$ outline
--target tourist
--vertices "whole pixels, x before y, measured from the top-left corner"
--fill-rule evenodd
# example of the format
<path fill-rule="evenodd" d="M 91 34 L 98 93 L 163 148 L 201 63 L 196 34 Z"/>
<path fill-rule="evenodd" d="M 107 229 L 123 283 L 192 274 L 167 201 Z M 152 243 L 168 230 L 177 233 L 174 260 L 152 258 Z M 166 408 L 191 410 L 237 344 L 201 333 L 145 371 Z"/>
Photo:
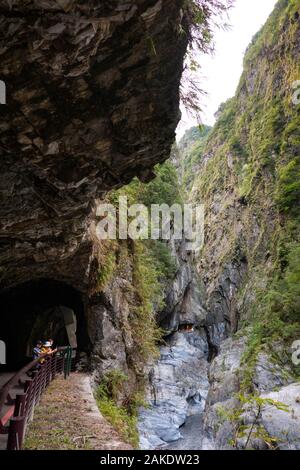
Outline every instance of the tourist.
<path fill-rule="evenodd" d="M 42 354 L 50 354 L 52 351 L 51 345 L 50 341 L 45 341 L 42 348 Z"/>
<path fill-rule="evenodd" d="M 37 341 L 36 345 L 33 349 L 33 358 L 34 360 L 39 358 L 42 353 L 42 348 L 43 344 L 41 340 Z"/>
<path fill-rule="evenodd" d="M 50 354 L 55 353 L 57 352 L 57 348 L 52 350 L 53 340 L 47 340 L 44 344 L 42 348 L 42 353 L 45 354 Z"/>

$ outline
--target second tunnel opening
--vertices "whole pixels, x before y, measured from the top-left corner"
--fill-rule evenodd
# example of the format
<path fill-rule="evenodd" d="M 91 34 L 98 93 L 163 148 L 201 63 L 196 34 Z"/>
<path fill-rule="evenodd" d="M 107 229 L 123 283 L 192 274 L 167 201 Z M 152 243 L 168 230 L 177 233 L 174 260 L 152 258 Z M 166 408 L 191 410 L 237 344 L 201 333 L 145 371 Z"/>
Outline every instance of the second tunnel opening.
<path fill-rule="evenodd" d="M 0 336 L 6 347 L 6 364 L 0 366 L 0 371 L 17 370 L 32 360 L 32 350 L 38 340 L 46 340 L 53 338 L 55 345 L 76 347 L 78 352 L 82 351 L 87 352 L 89 347 L 83 298 L 80 292 L 66 283 L 50 279 L 42 279 L 26 282 L 0 294 L 0 317 L 1 321 Z"/>

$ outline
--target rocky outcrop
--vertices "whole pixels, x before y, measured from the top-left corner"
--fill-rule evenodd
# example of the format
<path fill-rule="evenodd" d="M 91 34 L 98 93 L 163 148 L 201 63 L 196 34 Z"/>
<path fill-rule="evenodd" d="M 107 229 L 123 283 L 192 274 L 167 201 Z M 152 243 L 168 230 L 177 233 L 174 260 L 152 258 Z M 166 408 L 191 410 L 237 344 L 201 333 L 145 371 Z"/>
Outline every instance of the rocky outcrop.
<path fill-rule="evenodd" d="M 94 385 L 99 384 L 100 380 L 104 376 L 110 371 L 121 371 L 128 379 L 122 392 L 123 397 L 135 390 L 137 375 L 142 375 L 143 371 L 143 365 L 139 360 L 137 354 L 134 361 L 135 349 L 135 345 L 132 336 L 129 318 L 133 303 L 128 296 L 128 292 L 131 288 L 130 278 L 125 279 L 120 273 L 106 287 L 101 294 L 92 297 L 89 313 L 90 318 L 89 329 L 89 334 L 93 346 L 89 364 L 91 371 L 91 379 Z M 130 265 L 128 262 L 127 271 L 130 272 Z"/>
<path fill-rule="evenodd" d="M 0 47 L 1 77 L 7 87 L 7 105 L 1 105 L 1 120 L 0 124 L 2 169 L 0 178 L 1 198 L 0 256 L 2 289 L 39 277 L 63 280 L 83 291 L 87 290 L 93 258 L 93 243 L 89 231 L 95 199 L 100 198 L 111 188 L 121 186 L 136 175 L 145 181 L 152 177 L 151 167 L 168 157 L 179 115 L 179 85 L 187 42 L 186 36 L 178 33 L 181 28 L 185 28 L 181 1 L 142 0 L 116 1 L 80 0 L 7 1 L 3 0 L 0 5 L 1 43 Z"/>
<path fill-rule="evenodd" d="M 259 354 L 253 371 L 254 399 L 246 396 L 242 399 L 241 383 L 245 366 L 243 359 L 247 346 L 246 337 L 221 341 L 218 354 L 210 363 L 209 358 L 210 344 L 204 330 L 198 329 L 193 332 L 174 332 L 167 341 L 167 345 L 161 348 L 160 357 L 155 365 L 149 369 L 149 379 L 147 399 L 149 406 L 140 410 L 139 419 L 140 442 L 141 448 L 147 449 L 162 448 L 193 450 L 222 450 L 254 448 L 259 450 L 273 448 L 284 450 L 298 450 L 300 443 L 299 428 L 299 382 L 295 382 L 295 377 L 288 361 L 279 365 L 272 356 L 264 353 Z M 257 400 L 261 400 L 261 412 L 257 415 Z M 280 346 L 276 353 L 280 354 Z"/>
<path fill-rule="evenodd" d="M 201 287 L 200 281 L 194 268 L 193 254 L 187 250 L 187 247 L 185 239 L 179 242 L 172 239 L 167 243 L 170 251 L 177 265 L 177 271 L 173 279 L 166 288 L 165 299 L 165 308 L 159 313 L 157 318 L 158 322 L 167 335 L 177 331 L 179 324 L 188 324 L 200 326 L 204 325 L 207 314 L 203 306 Z"/>
<path fill-rule="evenodd" d="M 177 271 L 173 279 L 166 288 L 165 307 L 158 315 L 157 319 L 165 334 L 165 345 L 160 348 L 160 356 L 158 360 L 149 364 L 147 368 L 146 395 L 147 408 L 141 408 L 139 412 L 138 423 L 140 438 L 140 446 L 144 449 L 154 449 L 160 447 L 165 447 L 169 444 L 178 441 L 182 437 L 180 429 L 190 416 L 201 414 L 204 409 L 209 385 L 207 372 L 210 353 L 210 345 L 208 341 L 207 332 L 204 327 L 207 313 L 202 306 L 199 281 L 194 271 L 192 254 L 186 251 L 186 241 L 179 242 L 171 239 L 169 243 L 169 247 L 176 261 Z"/>
<path fill-rule="evenodd" d="M 253 383 L 255 387 L 254 396 L 262 400 L 274 400 L 262 402 L 262 411 L 257 415 L 257 401 L 245 396 L 245 400 L 240 401 L 240 386 L 245 365 L 242 361 L 246 348 L 246 338 L 234 339 L 230 338 L 222 343 L 219 354 L 210 365 L 208 373 L 210 385 L 204 417 L 204 430 L 210 437 L 215 449 L 223 450 L 235 448 L 242 449 L 253 447 L 257 449 L 271 448 L 265 443 L 270 442 L 276 448 L 283 450 L 288 449 L 297 449 L 300 443 L 298 430 L 299 406 L 297 399 L 299 392 L 299 383 L 294 383 L 295 379 L 288 361 L 285 365 L 278 365 L 270 355 L 260 354 L 257 359 L 253 376 Z M 246 442 L 253 424 L 252 437 Z M 282 409 L 282 405 L 286 405 L 288 409 Z"/>
<path fill-rule="evenodd" d="M 267 394 L 262 395 L 263 398 L 278 401 L 287 405 L 289 409 L 287 410 L 281 410 L 274 407 L 268 407 L 263 410 L 261 418 L 262 423 L 269 435 L 273 436 L 276 440 L 280 449 L 283 450 L 300 450 L 300 383 L 295 383 L 282 388 L 278 391 L 271 392 Z"/>

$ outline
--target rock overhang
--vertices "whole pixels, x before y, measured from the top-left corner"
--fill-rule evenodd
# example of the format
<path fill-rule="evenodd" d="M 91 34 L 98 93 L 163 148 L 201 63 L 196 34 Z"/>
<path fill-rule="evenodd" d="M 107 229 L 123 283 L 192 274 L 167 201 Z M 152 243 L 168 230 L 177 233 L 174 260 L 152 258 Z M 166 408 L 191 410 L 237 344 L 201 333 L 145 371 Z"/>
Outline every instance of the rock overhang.
<path fill-rule="evenodd" d="M 153 177 L 152 168 L 156 163 L 164 161 L 169 155 L 179 117 L 179 87 L 188 36 L 178 34 L 184 20 L 181 9 L 183 2 L 174 0 L 88 1 L 58 0 L 16 1 L 9 4 L 0 0 L 0 17 L 2 33 L 0 54 L 2 74 L 7 90 L 7 104 L 0 109 L 0 123 L 2 171 L 0 177 L 1 199 L 0 255 L 2 287 L 7 287 L 33 278 L 48 277 L 87 287 L 93 248 L 88 229 L 93 213 L 94 200 L 113 188 L 122 186 L 136 176 L 146 181 Z"/>

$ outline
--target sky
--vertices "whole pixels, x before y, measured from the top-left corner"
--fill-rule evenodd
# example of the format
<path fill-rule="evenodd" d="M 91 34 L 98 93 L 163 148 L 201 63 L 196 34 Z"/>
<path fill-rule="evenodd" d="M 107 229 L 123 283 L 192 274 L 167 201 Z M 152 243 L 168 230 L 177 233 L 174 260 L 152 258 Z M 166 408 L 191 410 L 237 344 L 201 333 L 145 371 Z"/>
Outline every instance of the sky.
<path fill-rule="evenodd" d="M 198 73 L 201 87 L 208 95 L 201 97 L 201 103 L 203 111 L 201 117 L 203 124 L 213 125 L 215 121 L 214 115 L 218 109 L 220 104 L 234 95 L 241 75 L 243 70 L 243 59 L 245 51 L 250 43 L 252 38 L 256 33 L 264 24 L 278 0 L 235 0 L 235 6 L 229 11 L 229 18 L 227 21 L 230 25 L 230 29 L 226 31 L 219 29 L 215 32 L 215 51 L 213 56 L 203 55 L 199 57 L 200 69 Z M 182 118 L 177 130 L 177 139 L 181 137 L 187 129 L 198 123 L 182 109 Z"/>

